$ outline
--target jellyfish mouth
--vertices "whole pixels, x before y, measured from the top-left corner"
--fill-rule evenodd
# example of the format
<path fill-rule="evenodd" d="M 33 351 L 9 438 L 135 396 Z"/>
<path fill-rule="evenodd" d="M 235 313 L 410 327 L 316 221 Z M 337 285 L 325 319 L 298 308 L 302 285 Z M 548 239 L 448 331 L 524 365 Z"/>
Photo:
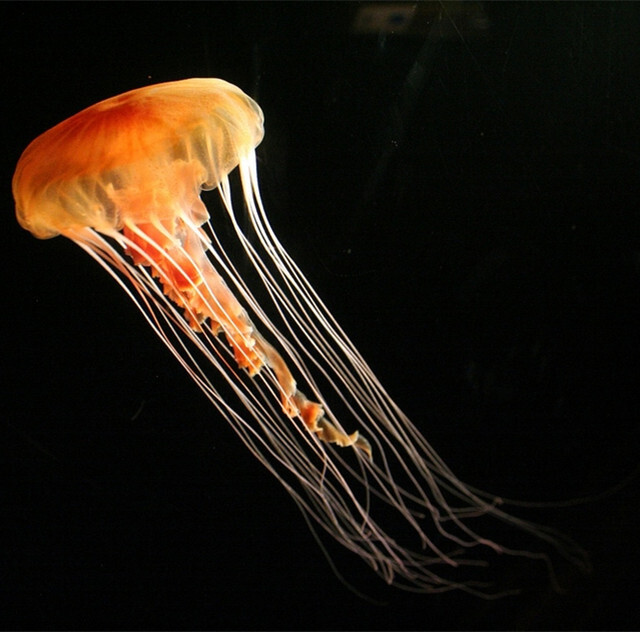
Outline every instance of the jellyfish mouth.
<path fill-rule="evenodd" d="M 232 349 L 237 366 L 254 378 L 265 366 L 274 373 L 279 389 L 282 411 L 288 418 L 300 418 L 307 429 L 321 441 L 344 447 L 354 446 L 371 458 L 371 444 L 356 431 L 347 435 L 326 418 L 323 405 L 306 397 L 298 388 L 292 372 L 279 352 L 260 334 L 247 313 L 206 255 L 207 240 L 203 239 L 202 231 L 190 222 L 178 219 L 134 224 L 127 222 L 122 231 L 127 244 L 126 253 L 136 265 L 146 266 L 159 281 L 166 296 L 181 308 L 192 330 L 199 333 L 206 329 L 216 336 L 223 334 Z"/>

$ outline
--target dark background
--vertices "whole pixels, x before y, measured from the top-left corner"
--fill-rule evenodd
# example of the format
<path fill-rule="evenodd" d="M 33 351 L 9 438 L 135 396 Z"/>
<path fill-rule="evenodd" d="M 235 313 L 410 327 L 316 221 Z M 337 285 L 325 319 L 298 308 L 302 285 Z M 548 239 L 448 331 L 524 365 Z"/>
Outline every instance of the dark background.
<path fill-rule="evenodd" d="M 3 628 L 221 628 L 240 629 L 637 628 L 640 572 L 637 462 L 640 364 L 640 148 L 639 5 L 619 3 L 529 3 L 414 4 L 413 20 L 374 13 L 372 32 L 364 32 L 367 3 L 2 4 L 3 136 L 2 310 L 0 624 Z M 240 86 L 260 103 L 266 115 L 266 137 L 257 153 L 265 203 L 276 231 L 398 402 L 462 479 L 503 496 L 543 502 L 597 496 L 585 504 L 518 513 L 568 533 L 590 552 L 594 571 L 587 577 L 568 567 L 560 571 L 565 594 L 553 593 L 544 577 L 519 596 L 488 602 L 464 594 L 412 595 L 385 586 L 356 557 L 329 544 L 337 568 L 377 603 L 362 600 L 337 581 L 285 491 L 253 459 L 151 332 L 115 283 L 77 247 L 61 238 L 40 243 L 20 229 L 13 217 L 10 181 L 19 154 L 36 135 L 97 100 L 143 85 L 196 76 L 219 76 Z"/>

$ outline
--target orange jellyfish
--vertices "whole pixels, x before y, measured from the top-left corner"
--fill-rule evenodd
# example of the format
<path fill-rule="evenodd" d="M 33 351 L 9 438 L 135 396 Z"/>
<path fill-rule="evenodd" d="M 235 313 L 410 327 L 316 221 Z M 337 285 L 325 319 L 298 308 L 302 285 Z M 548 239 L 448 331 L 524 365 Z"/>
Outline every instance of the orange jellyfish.
<path fill-rule="evenodd" d="M 75 242 L 109 272 L 139 308 L 146 320 L 253 454 L 286 488 L 315 532 L 321 529 L 359 556 L 387 582 L 413 591 L 436 592 L 458 588 L 479 594 L 492 594 L 483 580 L 465 577 L 459 568 L 485 566 L 491 555 L 501 553 L 548 560 L 547 553 L 508 548 L 479 532 L 489 518 L 499 519 L 529 533 L 580 563 L 582 554 L 553 532 L 505 513 L 498 500 L 460 482 L 386 391 L 274 234 L 260 198 L 255 150 L 263 137 L 263 115 L 259 106 L 238 88 L 220 79 L 190 79 L 145 87 L 102 101 L 69 118 L 35 139 L 20 157 L 12 183 L 18 222 L 39 239 L 61 234 Z M 250 232 L 239 224 L 228 175 L 238 167 Z M 238 272 L 238 252 L 251 262 L 263 301 Z M 221 204 L 212 218 L 200 198 L 202 190 L 218 189 Z M 225 243 L 215 228 L 228 222 L 241 248 Z M 223 397 L 216 386 L 224 378 L 238 399 Z"/>

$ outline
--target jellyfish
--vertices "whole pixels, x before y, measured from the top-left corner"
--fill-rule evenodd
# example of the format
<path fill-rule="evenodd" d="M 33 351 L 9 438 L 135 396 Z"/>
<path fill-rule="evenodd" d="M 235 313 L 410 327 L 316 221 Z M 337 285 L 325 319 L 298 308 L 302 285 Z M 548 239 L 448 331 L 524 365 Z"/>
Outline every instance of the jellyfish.
<path fill-rule="evenodd" d="M 257 103 L 235 86 L 220 79 L 196 78 L 147 86 L 104 100 L 65 120 L 31 142 L 20 157 L 12 183 L 18 222 L 35 236 L 43 239 L 61 235 L 75 242 L 113 277 L 140 310 L 144 318 L 259 462 L 275 476 L 296 503 L 316 536 L 326 533 L 362 559 L 388 583 L 412 591 L 430 593 L 458 589 L 486 596 L 502 593 L 492 591 L 490 579 L 467 576 L 463 570 L 487 566 L 489 557 L 502 554 L 549 561 L 548 546 L 580 563 L 581 555 L 562 535 L 506 513 L 500 500 L 461 482 L 386 390 L 274 233 L 261 200 L 255 150 L 263 138 L 263 114 Z M 488 521 L 499 520 L 533 536 L 544 545 L 539 552 L 510 547 L 483 533 Z M 220 202 L 210 213 L 200 198 L 202 190 L 218 190 Z M 239 170 L 240 204 L 228 177 Z M 249 260 L 251 275 L 239 274 Z M 240 222 L 238 205 L 249 220 Z"/>

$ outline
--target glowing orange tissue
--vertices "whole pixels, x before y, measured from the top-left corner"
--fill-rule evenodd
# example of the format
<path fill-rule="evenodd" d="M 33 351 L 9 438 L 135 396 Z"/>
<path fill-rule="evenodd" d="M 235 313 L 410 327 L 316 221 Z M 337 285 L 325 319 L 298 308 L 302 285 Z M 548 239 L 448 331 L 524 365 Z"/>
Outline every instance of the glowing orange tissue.
<path fill-rule="evenodd" d="M 385 389 L 280 242 L 268 221 L 259 190 L 255 149 L 264 136 L 261 108 L 237 87 L 218 79 L 190 79 L 144 87 L 106 100 L 85 109 L 36 138 L 21 155 L 12 181 L 18 222 L 39 239 L 61 235 L 73 240 L 110 273 L 141 311 L 146 320 L 249 449 L 284 486 L 313 528 L 328 534 L 355 553 L 388 582 L 414 591 L 435 592 L 457 588 L 478 594 L 492 594 L 482 573 L 484 557 L 502 553 L 548 561 L 547 554 L 508 548 L 479 533 L 475 526 L 493 517 L 520 528 L 581 564 L 582 553 L 563 538 L 503 512 L 498 500 L 460 482 Z M 202 191 L 217 189 L 221 202 L 212 206 L 211 215 L 200 198 Z M 241 198 L 234 198 L 229 175 L 238 172 Z M 468 580 L 459 573 L 462 566 L 482 575 Z M 238 222 L 238 205 L 248 221 Z M 468 556 L 472 549 L 484 551 L 484 555 Z"/>

